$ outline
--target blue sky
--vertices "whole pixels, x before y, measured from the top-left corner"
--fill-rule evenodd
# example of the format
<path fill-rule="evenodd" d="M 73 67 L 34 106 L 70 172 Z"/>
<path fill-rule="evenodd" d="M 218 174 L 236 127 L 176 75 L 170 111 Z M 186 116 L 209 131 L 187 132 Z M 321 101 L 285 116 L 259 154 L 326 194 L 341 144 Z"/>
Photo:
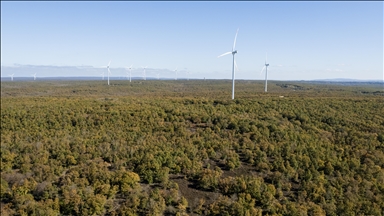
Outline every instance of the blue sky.
<path fill-rule="evenodd" d="M 99 2 L 7 2 L 1 1 L 1 55 L 2 77 L 14 71 L 16 76 L 30 76 L 34 68 L 42 67 L 37 76 L 99 76 L 104 69 L 96 68 L 107 65 L 111 59 L 112 76 L 125 76 L 124 68 L 133 64 L 132 76 L 142 76 L 141 66 L 148 66 L 147 76 L 174 77 L 173 69 L 178 68 L 178 78 L 186 77 L 186 71 L 194 78 L 231 79 L 232 59 L 230 55 L 219 58 L 216 56 L 231 50 L 237 28 L 239 28 L 236 46 L 237 51 L 236 58 L 239 69 L 235 77 L 239 79 L 263 79 L 265 75 L 260 73 L 268 52 L 269 78 L 276 80 L 303 80 L 337 78 L 364 79 L 383 79 L 383 2 L 200 2 Z M 73 70 L 69 66 L 91 66 L 95 68 Z"/>

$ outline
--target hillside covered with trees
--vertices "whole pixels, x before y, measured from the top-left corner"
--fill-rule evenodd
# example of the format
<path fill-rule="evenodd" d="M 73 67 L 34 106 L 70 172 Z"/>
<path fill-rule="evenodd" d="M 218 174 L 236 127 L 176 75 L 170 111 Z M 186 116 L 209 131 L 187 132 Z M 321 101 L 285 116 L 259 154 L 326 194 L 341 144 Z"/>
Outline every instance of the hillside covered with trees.
<path fill-rule="evenodd" d="M 236 81 L 235 101 L 230 99 L 231 81 L 178 81 L 114 81 L 110 87 L 101 81 L 1 82 L 1 215 L 254 215 L 384 215 L 384 93 L 382 84 L 349 85 L 300 82 L 269 82 L 269 93 L 264 93 L 262 81 Z"/>

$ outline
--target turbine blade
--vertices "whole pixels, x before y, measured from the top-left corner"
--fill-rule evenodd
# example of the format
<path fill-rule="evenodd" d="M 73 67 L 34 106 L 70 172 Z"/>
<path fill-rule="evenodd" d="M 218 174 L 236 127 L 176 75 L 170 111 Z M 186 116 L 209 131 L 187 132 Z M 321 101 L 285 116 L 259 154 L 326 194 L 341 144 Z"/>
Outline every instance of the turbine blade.
<path fill-rule="evenodd" d="M 238 66 L 237 65 L 236 60 L 234 61 L 235 67 L 237 72 L 239 72 Z"/>
<path fill-rule="evenodd" d="M 262 74 L 263 71 L 265 67 L 265 65 L 262 69 L 260 74 Z"/>
<path fill-rule="evenodd" d="M 219 58 L 226 55 L 233 53 L 231 52 L 227 52 L 223 54 L 218 56 L 217 58 Z"/>
<path fill-rule="evenodd" d="M 235 47 L 237 36 L 239 29 L 238 27 L 235 37 L 234 42 L 234 43 L 232 51 L 236 50 L 235 49 Z"/>

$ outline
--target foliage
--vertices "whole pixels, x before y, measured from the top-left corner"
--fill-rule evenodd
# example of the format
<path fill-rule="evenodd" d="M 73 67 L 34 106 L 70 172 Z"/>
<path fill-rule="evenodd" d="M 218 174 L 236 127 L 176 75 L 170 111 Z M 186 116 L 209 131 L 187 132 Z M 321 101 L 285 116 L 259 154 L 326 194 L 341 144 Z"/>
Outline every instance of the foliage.
<path fill-rule="evenodd" d="M 384 204 L 384 102 L 382 89 L 374 85 L 346 86 L 328 84 L 324 85 L 311 83 L 271 82 L 269 94 L 262 93 L 261 82 L 241 81 L 237 85 L 236 100 L 230 100 L 230 81 L 166 81 L 128 82 L 118 81 L 112 87 L 96 81 L 83 82 L 23 82 L 1 83 L 1 176 L 0 180 L 1 215 L 183 215 L 191 213 L 215 215 L 383 215 Z"/>

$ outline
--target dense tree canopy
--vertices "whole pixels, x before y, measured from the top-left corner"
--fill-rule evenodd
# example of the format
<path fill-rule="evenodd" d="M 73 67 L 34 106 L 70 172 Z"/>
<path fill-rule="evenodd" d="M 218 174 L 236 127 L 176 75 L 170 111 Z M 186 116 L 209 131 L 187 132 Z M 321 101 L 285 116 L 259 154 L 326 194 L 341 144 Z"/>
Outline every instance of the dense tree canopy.
<path fill-rule="evenodd" d="M 264 93 L 260 82 L 241 81 L 237 86 L 236 100 L 230 100 L 230 81 L 153 81 L 128 83 L 119 80 L 112 87 L 96 81 L 69 82 L 3 82 L 1 88 L 1 215 L 198 215 L 383 215 L 384 206 L 384 92 L 380 86 L 370 85 L 357 86 L 307 83 L 271 82 L 270 92 Z"/>

